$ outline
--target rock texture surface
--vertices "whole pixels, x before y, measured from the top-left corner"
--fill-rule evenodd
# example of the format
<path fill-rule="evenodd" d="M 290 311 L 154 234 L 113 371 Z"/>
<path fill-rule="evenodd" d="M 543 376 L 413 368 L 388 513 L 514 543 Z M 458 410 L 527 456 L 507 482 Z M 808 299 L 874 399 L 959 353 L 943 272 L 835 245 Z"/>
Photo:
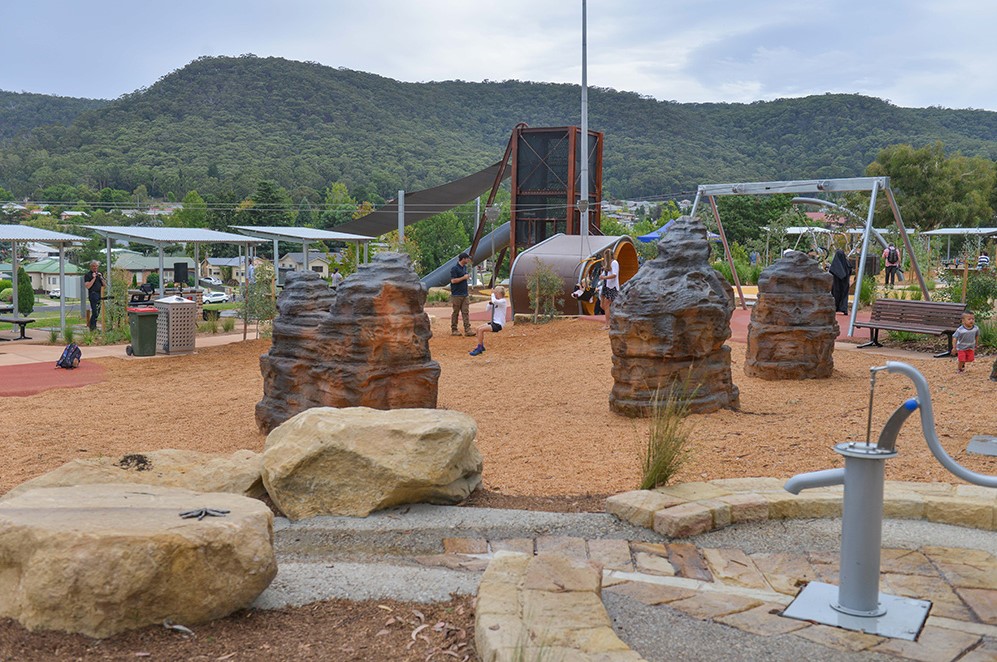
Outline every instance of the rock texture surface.
<path fill-rule="evenodd" d="M 831 293 L 832 275 L 821 270 L 816 262 L 801 252 L 792 251 L 772 264 L 762 272 L 758 285 L 758 301 L 752 310 L 747 339 L 747 349 L 744 369 L 747 375 L 770 380 L 825 378 L 830 377 L 833 371 L 833 349 L 839 330 L 835 315 L 834 299 Z"/>
<path fill-rule="evenodd" d="M 0 501 L 11 498 L 30 489 L 91 484 L 136 483 L 182 488 L 198 492 L 227 492 L 257 498 L 265 494 L 261 476 L 262 454 L 247 450 L 237 451 L 229 456 L 217 456 L 190 450 L 165 449 L 154 451 L 129 454 L 119 457 L 102 457 L 73 460 L 52 471 L 17 486 L 1 497 Z"/>
<path fill-rule="evenodd" d="M 731 336 L 730 321 L 734 307 L 733 291 L 728 283 L 710 264 L 706 227 L 699 221 L 688 216 L 677 219 L 658 245 L 658 256 L 642 265 L 636 276 L 626 283 L 612 308 L 610 337 L 613 354 L 613 388 L 609 399 L 612 411 L 629 416 L 648 416 L 656 393 L 665 395 L 672 389 L 680 389 L 693 413 L 706 413 L 723 408 L 738 409 L 740 393 L 732 381 L 730 350 L 724 343 Z"/>
<path fill-rule="evenodd" d="M 272 349 L 260 358 L 264 384 L 264 397 L 256 406 L 256 419 L 261 431 L 268 432 L 298 413 L 315 406 L 347 407 L 362 406 L 380 409 L 436 408 L 440 365 L 431 358 L 428 342 L 432 334 L 429 318 L 424 311 L 426 291 L 413 270 L 408 256 L 396 253 L 378 253 L 370 264 L 361 266 L 333 291 L 317 273 L 291 273 L 277 303 L 279 315 L 274 323 Z"/>
<path fill-rule="evenodd" d="M 401 504 L 423 502 L 451 504 L 465 499 L 481 482 L 482 458 L 474 443 L 477 429 L 473 419 L 459 412 L 424 409 L 377 410 L 368 408 L 313 408 L 296 416 L 273 431 L 267 438 L 264 456 L 263 478 L 267 491 L 280 510 L 293 520 L 319 515 L 365 516 L 373 511 Z"/>
<path fill-rule="evenodd" d="M 248 605 L 269 585 L 277 570 L 273 547 L 273 514 L 261 501 L 226 493 L 200 493 L 156 486 L 115 484 L 32 489 L 0 503 L 0 617 L 15 619 L 30 630 L 49 629 L 105 637 L 130 629 L 161 623 L 167 619 L 189 626 L 220 618 Z M 179 518 L 179 512 L 206 507 L 231 511 L 226 517 L 206 517 L 202 520 Z"/>

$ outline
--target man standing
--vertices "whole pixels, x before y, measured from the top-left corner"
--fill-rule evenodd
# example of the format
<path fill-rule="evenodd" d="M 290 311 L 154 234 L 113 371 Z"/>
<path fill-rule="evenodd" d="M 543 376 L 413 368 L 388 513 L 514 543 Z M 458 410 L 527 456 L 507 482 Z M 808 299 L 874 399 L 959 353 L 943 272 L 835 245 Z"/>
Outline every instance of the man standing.
<path fill-rule="evenodd" d="M 450 270 L 451 301 L 452 305 L 451 328 L 451 336 L 457 336 L 461 335 L 458 330 L 458 316 L 463 315 L 464 335 L 469 337 L 474 335 L 470 324 L 469 313 L 468 281 L 470 277 L 466 269 L 471 260 L 470 256 L 466 253 L 461 253 L 458 257 L 458 263 Z"/>
<path fill-rule="evenodd" d="M 900 254 L 895 245 L 891 242 L 883 252 L 882 257 L 885 262 L 885 285 L 890 288 L 894 288 L 895 279 L 900 263 Z"/>
<path fill-rule="evenodd" d="M 84 284 L 88 292 L 88 296 L 91 312 L 89 323 L 89 329 L 94 332 L 97 327 L 97 321 L 101 307 L 101 302 L 102 290 L 105 284 L 102 274 L 97 271 L 100 263 L 96 260 L 92 260 L 89 265 L 91 270 L 84 275 Z"/>
<path fill-rule="evenodd" d="M 340 273 L 338 268 L 334 268 L 332 274 L 330 278 L 330 283 L 333 288 L 336 288 L 343 282 L 344 278 L 342 274 Z"/>

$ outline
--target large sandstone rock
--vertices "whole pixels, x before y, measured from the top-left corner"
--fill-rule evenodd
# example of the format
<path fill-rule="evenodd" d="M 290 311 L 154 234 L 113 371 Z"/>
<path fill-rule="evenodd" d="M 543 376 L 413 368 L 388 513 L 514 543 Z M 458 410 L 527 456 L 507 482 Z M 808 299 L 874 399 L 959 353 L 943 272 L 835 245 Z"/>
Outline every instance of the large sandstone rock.
<path fill-rule="evenodd" d="M 475 422 L 465 414 L 446 410 L 408 409 L 384 411 L 367 408 L 313 408 L 296 416 L 271 432 L 267 439 L 264 454 L 263 480 L 269 494 L 281 511 L 294 520 L 317 515 L 340 515 L 365 516 L 373 511 L 401 504 L 423 502 L 451 504 L 461 501 L 481 484 L 482 458 L 474 443 L 477 430 Z"/>
<path fill-rule="evenodd" d="M 363 406 L 380 409 L 436 408 L 440 365 L 431 359 L 429 340 L 432 334 L 429 318 L 424 311 L 426 291 L 413 270 L 408 256 L 396 253 L 379 253 L 370 264 L 363 265 L 333 291 L 319 275 L 311 272 L 289 274 L 287 284 L 277 301 L 279 315 L 274 323 L 273 342 L 269 353 L 260 358 L 264 384 L 264 397 L 256 406 L 257 423 L 262 431 L 269 432 L 294 415 L 314 406 L 346 407 Z"/>
<path fill-rule="evenodd" d="M 612 307 L 610 338 L 613 354 L 614 385 L 610 397 L 610 409 L 628 416 L 648 416 L 657 392 L 663 397 L 673 388 L 682 391 L 692 413 L 705 413 L 723 408 L 738 409 L 739 391 L 732 381 L 730 350 L 724 343 L 731 336 L 730 321 L 734 308 L 733 292 L 730 286 L 710 264 L 706 228 L 699 220 L 681 216 L 657 244 L 658 256 L 641 266 L 636 276 L 626 283 Z"/>
<path fill-rule="evenodd" d="M 758 300 L 752 311 L 747 338 L 747 350 L 744 370 L 747 375 L 770 380 L 823 378 L 830 377 L 833 371 L 833 349 L 839 330 L 835 315 L 835 304 L 831 293 L 832 275 L 821 270 L 816 262 L 801 252 L 791 251 L 763 271 L 758 284 Z"/>
<path fill-rule="evenodd" d="M 188 450 L 166 449 L 154 451 L 129 454 L 119 457 L 103 457 L 72 460 L 54 470 L 19 485 L 0 498 L 0 502 L 30 489 L 90 484 L 135 483 L 183 488 L 197 492 L 227 492 L 257 498 L 265 494 L 261 476 L 262 454 L 247 450 L 240 450 L 228 456 L 219 456 Z"/>
<path fill-rule="evenodd" d="M 272 513 L 261 501 L 226 493 L 200 493 L 156 486 L 115 484 L 32 489 L 0 503 L 0 617 L 14 619 L 31 630 L 46 629 L 74 632 L 100 637 L 169 620 L 188 626 L 223 617 L 250 604 L 269 585 L 277 570 L 273 547 Z M 227 516 L 182 520 L 179 512 L 206 507 L 231 511 Z"/>

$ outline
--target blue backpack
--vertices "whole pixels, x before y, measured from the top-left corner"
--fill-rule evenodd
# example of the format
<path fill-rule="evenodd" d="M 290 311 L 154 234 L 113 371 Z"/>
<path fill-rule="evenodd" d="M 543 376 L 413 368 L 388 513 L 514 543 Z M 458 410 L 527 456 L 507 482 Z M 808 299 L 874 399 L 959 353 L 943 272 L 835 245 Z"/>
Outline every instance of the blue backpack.
<path fill-rule="evenodd" d="M 82 353 L 78 345 L 74 343 L 70 343 L 65 348 L 60 358 L 56 363 L 56 368 L 72 369 L 77 367 L 81 359 Z"/>

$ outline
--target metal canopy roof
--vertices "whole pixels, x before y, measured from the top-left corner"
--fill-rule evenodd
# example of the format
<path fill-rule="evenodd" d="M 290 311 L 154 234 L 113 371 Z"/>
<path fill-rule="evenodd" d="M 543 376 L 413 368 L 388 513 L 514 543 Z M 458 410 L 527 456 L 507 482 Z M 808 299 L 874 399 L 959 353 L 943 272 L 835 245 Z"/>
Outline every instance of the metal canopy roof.
<path fill-rule="evenodd" d="M 88 241 L 86 238 L 22 225 L 0 225 L 0 241 L 9 242 L 31 242 L 35 241 L 55 244 L 82 243 Z"/>
<path fill-rule="evenodd" d="M 374 237 L 305 227 L 279 226 L 234 226 L 228 226 L 245 235 L 262 239 L 286 241 L 288 242 L 319 241 L 327 240 L 332 241 L 372 241 Z"/>
<path fill-rule="evenodd" d="M 139 243 L 148 245 L 159 246 L 176 243 L 192 243 L 196 244 L 211 243 L 231 243 L 236 244 L 261 243 L 261 240 L 251 238 L 244 235 L 223 232 L 201 228 L 136 227 L 122 226 L 99 226 L 87 225 L 86 227 L 109 239 Z"/>
<path fill-rule="evenodd" d="M 923 232 L 922 235 L 982 235 L 984 236 L 997 235 L 997 228 L 940 228 L 931 231 Z"/>
<path fill-rule="evenodd" d="M 746 195 L 793 193 L 841 192 L 856 191 L 870 191 L 874 189 L 887 189 L 889 185 L 889 177 L 863 177 L 857 178 L 799 180 L 743 183 L 699 185 L 697 195 L 702 194 L 709 196 Z"/>

